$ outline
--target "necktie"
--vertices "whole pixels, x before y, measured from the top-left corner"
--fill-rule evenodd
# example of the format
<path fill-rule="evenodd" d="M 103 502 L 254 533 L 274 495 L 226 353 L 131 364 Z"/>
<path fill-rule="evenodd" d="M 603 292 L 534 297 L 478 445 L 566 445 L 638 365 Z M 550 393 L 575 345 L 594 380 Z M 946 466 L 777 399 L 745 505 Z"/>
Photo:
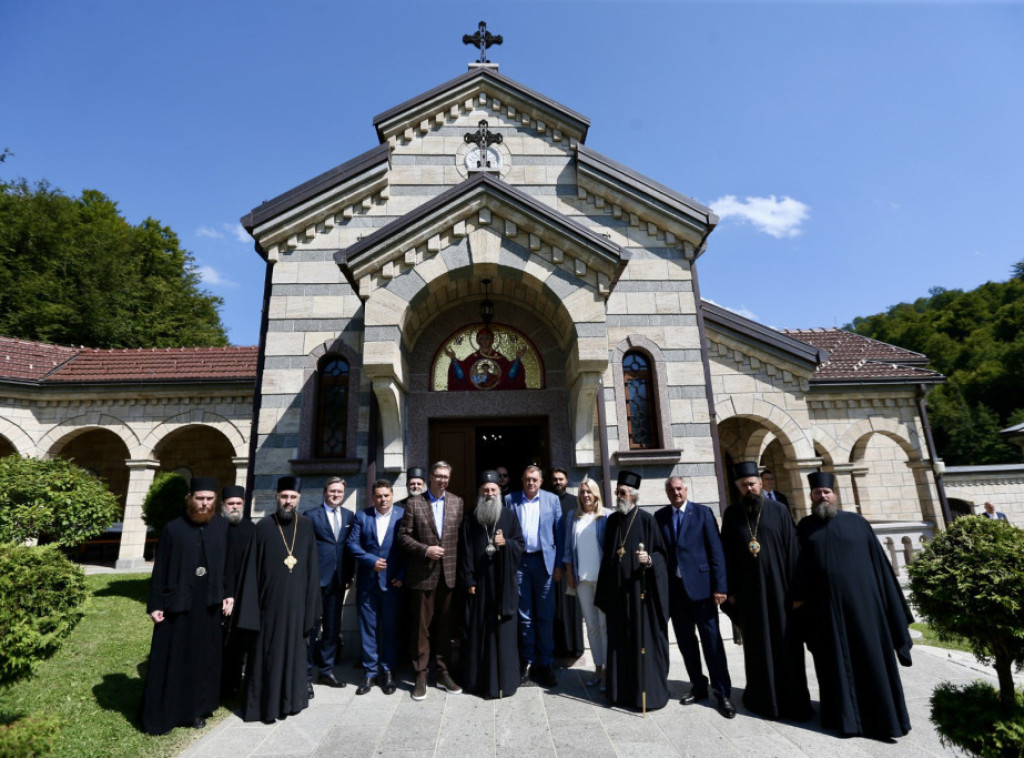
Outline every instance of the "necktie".
<path fill-rule="evenodd" d="M 677 507 L 675 517 L 675 524 L 677 538 L 681 534 L 683 522 L 683 510 Z"/>
<path fill-rule="evenodd" d="M 330 512 L 331 516 L 332 528 L 336 541 L 340 533 L 340 515 L 337 508 L 332 508 Z"/>

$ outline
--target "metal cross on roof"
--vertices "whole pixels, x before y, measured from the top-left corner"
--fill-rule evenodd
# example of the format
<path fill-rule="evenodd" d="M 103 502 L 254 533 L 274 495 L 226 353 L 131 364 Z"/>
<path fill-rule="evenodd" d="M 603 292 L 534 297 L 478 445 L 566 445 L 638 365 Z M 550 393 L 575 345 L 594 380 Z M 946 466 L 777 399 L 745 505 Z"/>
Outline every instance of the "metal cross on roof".
<path fill-rule="evenodd" d="M 491 133 L 488 129 L 488 120 L 481 120 L 478 124 L 479 129 L 475 132 L 469 132 L 464 135 L 464 139 L 467 144 L 476 144 L 481 149 L 486 149 L 489 145 L 497 143 L 502 143 L 504 136 L 500 133 Z"/>
<path fill-rule="evenodd" d="M 486 49 L 493 45 L 501 45 L 503 41 L 502 35 L 492 35 L 486 28 L 486 22 L 481 21 L 477 32 L 472 35 L 463 35 L 463 44 L 472 44 L 480 49 L 480 63 L 487 63 Z"/>

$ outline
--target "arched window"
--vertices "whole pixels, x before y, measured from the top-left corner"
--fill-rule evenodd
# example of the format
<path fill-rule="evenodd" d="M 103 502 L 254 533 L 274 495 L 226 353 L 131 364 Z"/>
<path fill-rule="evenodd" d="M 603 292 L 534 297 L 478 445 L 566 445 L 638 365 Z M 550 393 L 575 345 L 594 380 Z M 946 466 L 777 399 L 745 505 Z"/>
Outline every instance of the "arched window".
<path fill-rule="evenodd" d="M 350 372 L 348 362 L 338 355 L 328 353 L 318 362 L 316 433 L 316 456 L 322 458 L 345 458 L 347 451 L 347 443 L 349 384 Z"/>
<path fill-rule="evenodd" d="M 624 355 L 622 364 L 630 449 L 643 449 L 658 448 L 660 444 L 658 437 L 658 420 L 652 371 L 649 358 L 639 351 L 631 350 Z"/>

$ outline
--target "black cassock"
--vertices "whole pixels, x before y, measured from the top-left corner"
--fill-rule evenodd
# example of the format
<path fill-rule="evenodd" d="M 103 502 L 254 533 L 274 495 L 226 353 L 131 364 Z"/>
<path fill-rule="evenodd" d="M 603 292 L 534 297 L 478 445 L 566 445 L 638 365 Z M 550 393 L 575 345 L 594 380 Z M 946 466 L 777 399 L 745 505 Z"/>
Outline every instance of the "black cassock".
<path fill-rule="evenodd" d="M 221 603 L 224 596 L 224 571 L 227 535 L 227 521 L 218 515 L 202 527 L 182 516 L 167 524 L 162 531 L 155 558 L 147 611 L 163 610 L 165 619 L 154 626 L 141 710 L 142 728 L 148 734 L 162 734 L 177 726 L 191 725 L 195 719 L 212 713 L 218 705 L 221 663 Z"/>
<path fill-rule="evenodd" d="M 297 515 L 291 522 L 279 524 L 275 514 L 258 521 L 246 557 L 236 611 L 238 629 L 255 633 L 249 652 L 242 712 L 244 720 L 270 722 L 301 711 L 308 706 L 307 681 L 307 639 L 319 614 L 319 573 L 313 526 L 310 521 Z M 294 538 L 293 555 L 297 562 L 291 571 L 284 563 Z"/>
<path fill-rule="evenodd" d="M 508 697 L 516 692 L 520 681 L 517 640 L 518 592 L 516 572 L 525 546 L 519 521 L 509 509 L 502 508 L 496 529 L 502 530 L 506 543 L 494 556 L 487 556 L 488 535 L 473 515 L 466 516 L 461 525 L 458 552 L 460 582 L 465 589 L 475 585 L 475 594 L 466 594 L 464 641 L 462 646 L 463 684 L 467 691 L 489 698 Z"/>
<path fill-rule="evenodd" d="M 812 515 L 804 518 L 798 528 L 801 552 L 794 598 L 804 601 L 807 618 L 806 634 L 819 683 L 822 725 L 848 735 L 861 734 L 877 738 L 893 738 L 905 735 L 911 729 L 897 662 L 910 666 L 912 643 L 907 626 L 913 619 L 891 567 L 869 523 L 858 514 L 841 511 L 828 521 Z"/>
<path fill-rule="evenodd" d="M 669 650 L 667 632 L 669 614 L 668 585 L 665 550 L 654 516 L 638 507 L 626 514 L 614 513 L 607 520 L 602 560 L 594 603 L 606 614 L 608 647 L 606 670 L 607 697 L 611 703 L 640 710 L 643 705 L 642 692 L 646 690 L 646 709 L 651 710 L 662 708 L 668 701 Z M 642 567 L 635 556 L 641 542 L 652 558 L 653 566 Z M 646 585 L 646 598 L 641 601 L 641 590 Z M 646 654 L 641 652 L 642 637 Z"/>
<path fill-rule="evenodd" d="M 800 614 L 792 611 L 792 588 L 799 552 L 796 529 L 788 509 L 777 502 L 765 499 L 759 522 L 756 513 L 748 516 L 744 504 L 733 504 L 723 515 L 721 535 L 726 561 L 728 587 L 737 604 L 726 609 L 742 631 L 746 678 L 743 703 L 750 711 L 767 718 L 790 718 L 803 721 L 812 715 L 806 679 L 802 638 L 798 626 Z M 761 548 L 756 558 L 748 548 L 754 533 Z"/>
<path fill-rule="evenodd" d="M 554 654 L 555 658 L 577 659 L 583 655 L 585 648 L 582 621 L 582 613 L 578 598 L 574 595 L 566 595 L 568 585 L 567 579 L 563 572 L 562 580 L 554 584 L 555 594 L 555 613 L 553 626 L 554 642 Z M 577 502 L 576 495 L 564 494 L 559 497 L 562 506 L 563 528 L 568 528 L 568 524 Z"/>
<path fill-rule="evenodd" d="M 250 634 L 237 629 L 237 611 L 227 618 L 222 622 L 223 634 L 223 654 L 221 684 L 221 696 L 226 697 L 237 691 L 241 681 L 244 649 L 247 644 L 246 638 Z M 242 570 L 247 549 L 256 525 L 245 517 L 238 523 L 229 525 L 227 543 L 227 560 L 225 568 L 225 596 L 237 598 Z"/>

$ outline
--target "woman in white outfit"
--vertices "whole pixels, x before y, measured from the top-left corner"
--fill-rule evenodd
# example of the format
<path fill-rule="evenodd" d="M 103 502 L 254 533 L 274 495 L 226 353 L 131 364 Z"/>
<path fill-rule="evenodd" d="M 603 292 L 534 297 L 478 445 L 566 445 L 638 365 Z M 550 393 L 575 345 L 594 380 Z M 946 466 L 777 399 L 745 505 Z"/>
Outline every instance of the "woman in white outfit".
<path fill-rule="evenodd" d="M 606 519 L 598 485 L 591 478 L 584 478 L 578 487 L 577 506 L 566 526 L 564 557 L 568 587 L 576 592 L 586 624 L 588 638 L 596 671 L 593 679 L 586 682 L 587 686 L 600 686 L 601 691 L 605 690 L 604 669 L 607 646 L 607 635 L 605 614 L 595 607 L 594 601 L 598 576 L 602 559 Z"/>

